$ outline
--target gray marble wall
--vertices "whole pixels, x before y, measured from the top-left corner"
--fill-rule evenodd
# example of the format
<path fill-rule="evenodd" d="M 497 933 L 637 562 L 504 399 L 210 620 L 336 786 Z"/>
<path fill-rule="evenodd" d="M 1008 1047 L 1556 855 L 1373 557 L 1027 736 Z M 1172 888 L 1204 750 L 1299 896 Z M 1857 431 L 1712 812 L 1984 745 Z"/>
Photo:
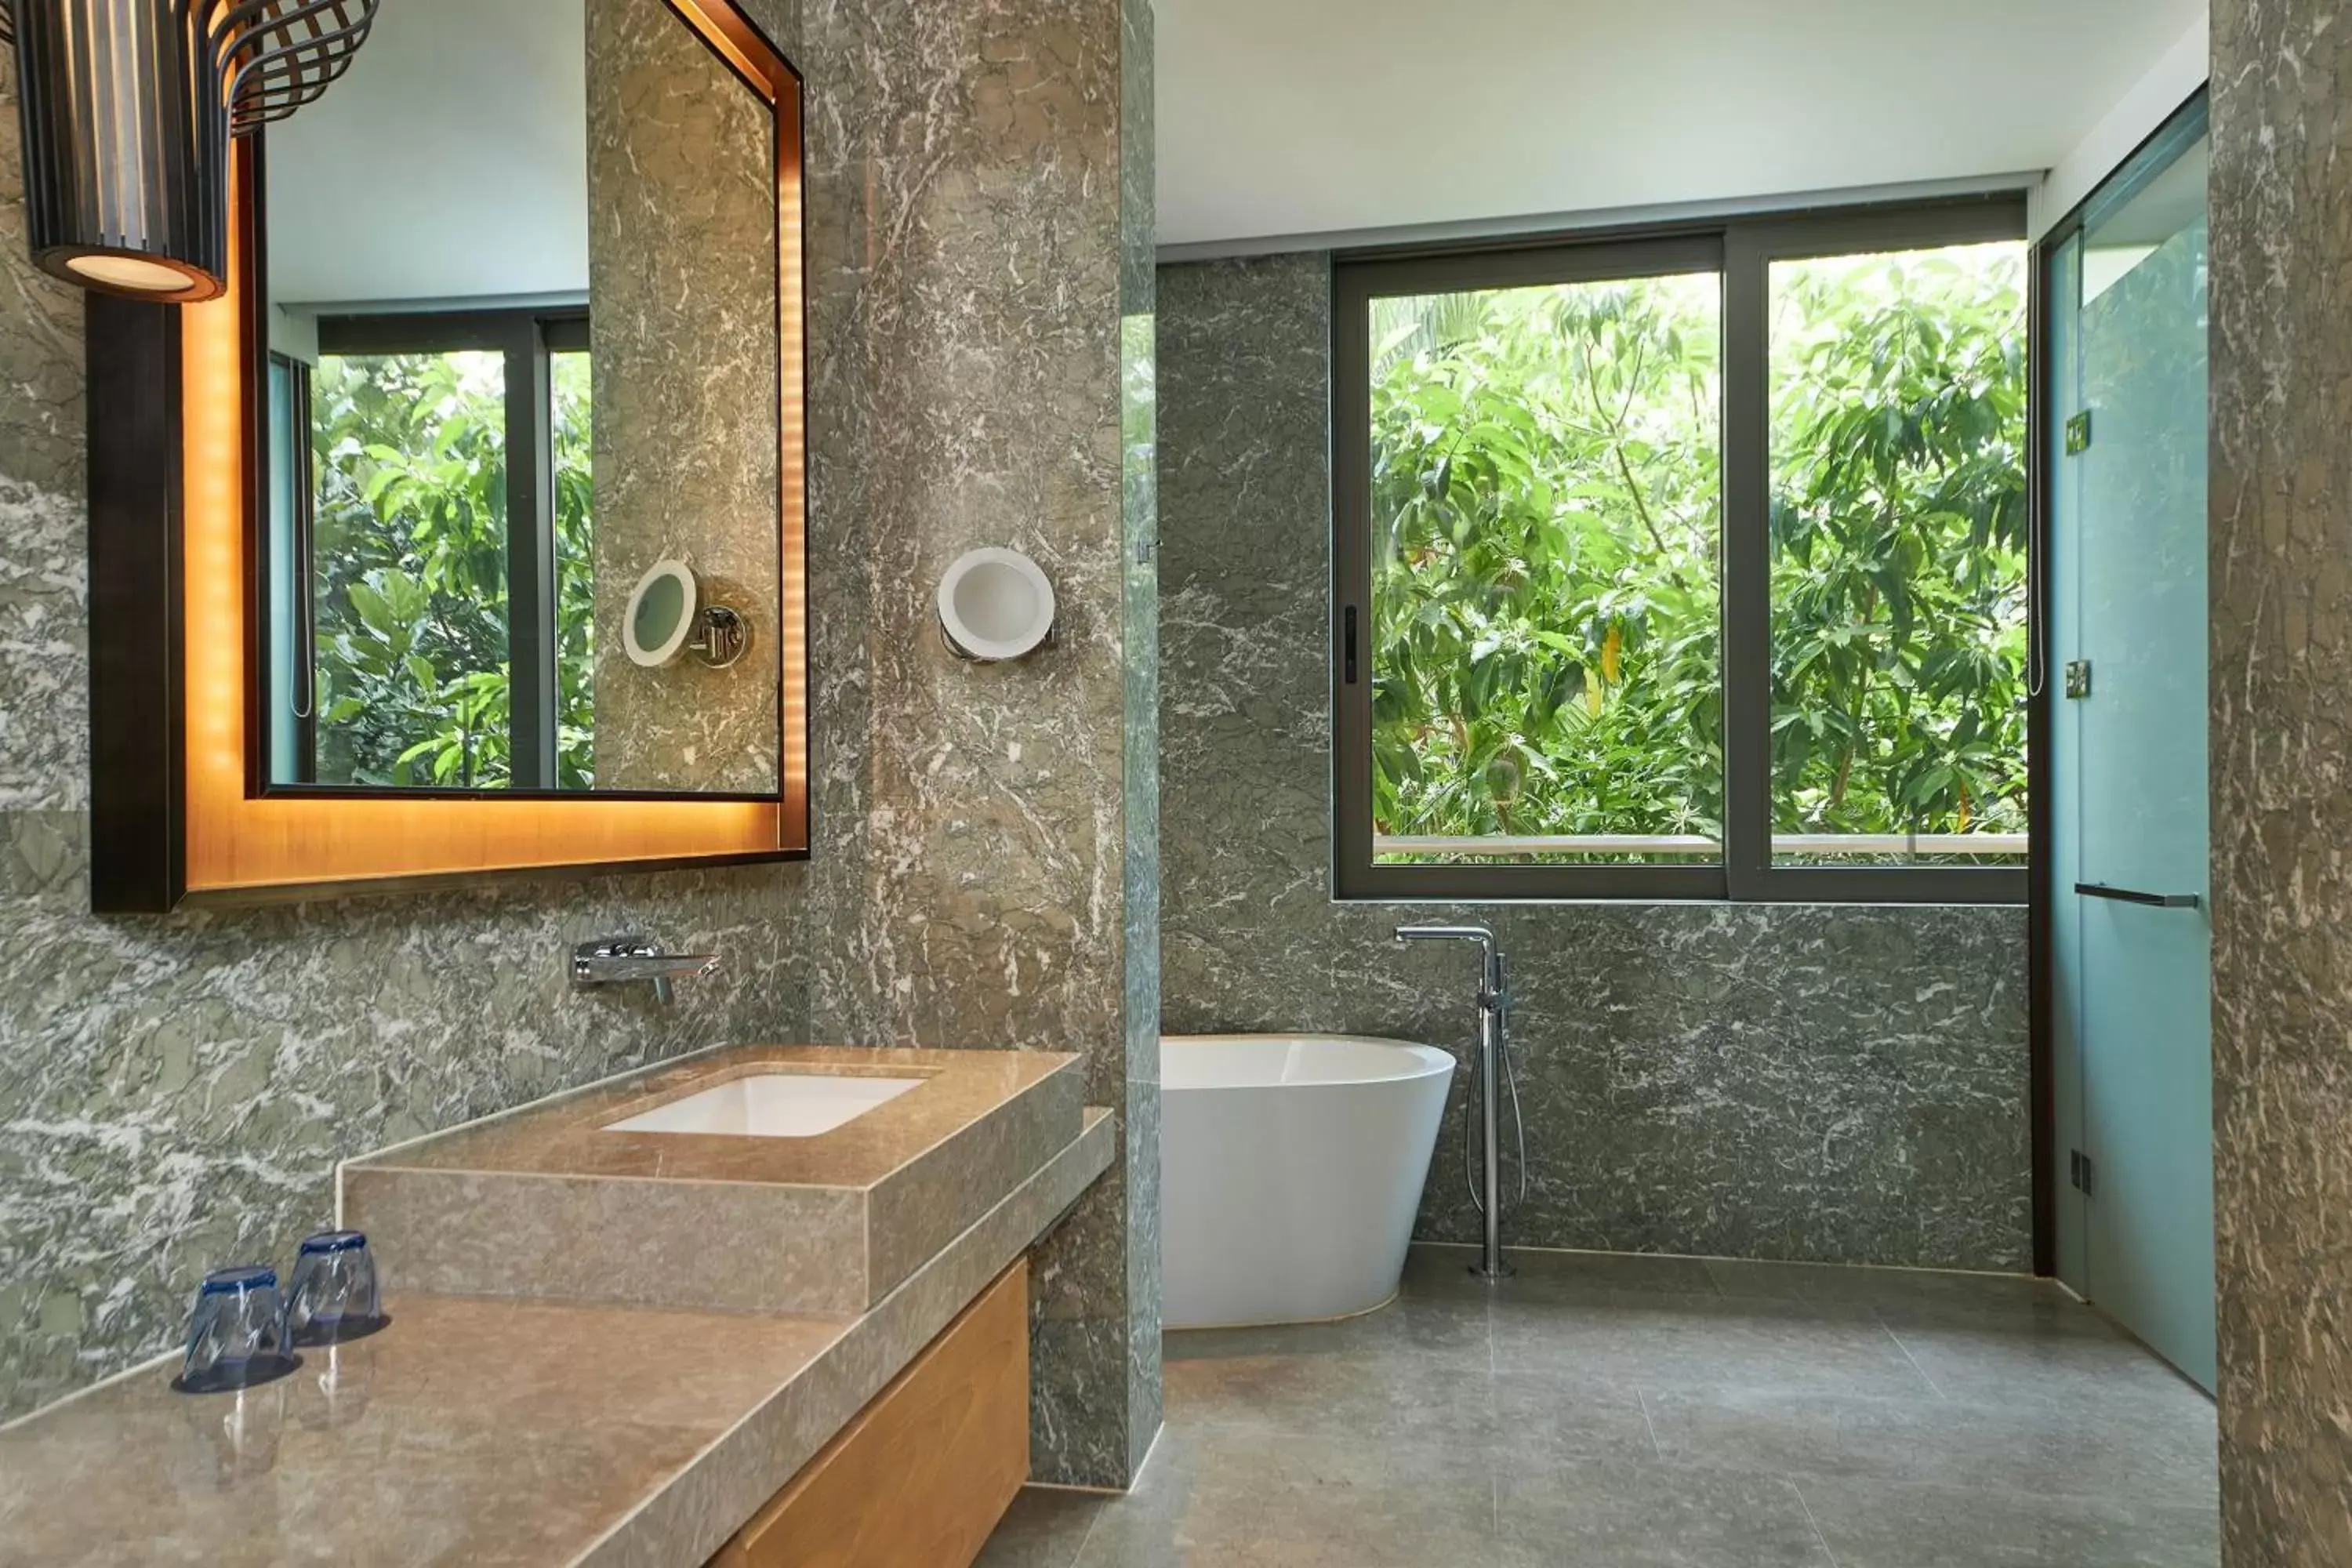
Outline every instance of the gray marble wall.
<path fill-rule="evenodd" d="M 17 934 L 16 960 L 0 978 L 0 1414 L 24 1410 L 170 1345 L 198 1273 L 228 1259 L 275 1254 L 326 1217 L 336 1158 L 720 1040 L 784 1039 L 1084 1051 L 1091 1100 L 1126 1110 L 1123 1160 L 1040 1260 L 1036 1342 L 1040 1478 L 1118 1485 L 1158 1428 L 1156 958 L 1149 908 L 1152 834 L 1151 559 L 1150 444 L 1122 439 L 1149 246 L 1149 9 L 1111 0 L 751 0 L 751 10 L 808 80 L 811 510 L 818 837 L 810 866 L 551 883 L 150 921 L 94 920 L 87 911 L 85 619 L 79 302 L 24 260 L 12 84 L 0 73 L 0 905 Z M 940 648 L 930 593 L 952 555 L 984 541 L 1028 548 L 1056 580 L 1063 616 L 1056 647 L 1021 667 L 967 666 Z M 728 967 L 662 1012 L 644 998 L 569 994 L 559 957 L 572 941 L 627 927 L 726 954 Z"/>
<path fill-rule="evenodd" d="M 2352 39 L 2336 0 L 2221 0 L 2212 13 L 2210 707 L 2219 1385 L 2224 1560 L 2232 1568 L 2318 1568 L 2352 1562 L 2352 1444 L 2344 1414 L 2352 1397 L 2352 875 L 2342 848 L 2352 826 L 2352 334 L 2346 267 L 2352 246 Z"/>
<path fill-rule="evenodd" d="M 588 215 L 593 383 L 594 780 L 601 789 L 773 792 L 779 781 L 778 301 L 774 114 L 663 0 L 589 0 L 587 7 Z M 709 602 L 734 607 L 746 619 L 751 642 L 735 665 L 715 670 L 687 656 L 659 669 L 637 667 L 626 654 L 625 611 L 644 572 L 667 557 L 688 562 Z"/>
<path fill-rule="evenodd" d="M 1329 902 L 1328 261 L 1310 255 L 1161 268 L 1159 317 L 1163 686 L 1163 1000 L 1168 1032 L 1307 1028 L 1403 1036 L 1467 1051 L 1474 1033 L 1475 959 L 1447 945 L 1393 946 L 1387 933 L 1405 920 L 1475 918 L 1494 925 L 1516 962 L 1517 1018 L 1531 1184 L 1506 1235 L 1526 1245 L 2015 1269 L 2030 1264 L 2025 919 L 2022 910 L 1520 904 L 1425 909 Z M 1459 1079 L 1418 1225 L 1423 1238 L 1471 1241 Z"/>
<path fill-rule="evenodd" d="M 1034 1450 L 1040 1479 L 1123 1485 L 1158 1427 L 1156 963 L 1149 903 L 1153 826 L 1151 641 L 1129 642 L 1129 621 L 1150 623 L 1155 569 L 1126 542 L 1150 531 L 1150 454 L 1125 442 L 1123 353 L 1136 300 L 1121 285 L 1150 248 L 1150 10 L 1129 0 L 1000 0 L 946 6 L 918 0 L 808 3 L 803 11 L 811 80 L 812 258 L 812 551 L 824 568 L 813 598 L 818 821 L 809 914 L 812 1037 L 946 1047 L 1034 1047 L 1085 1053 L 1090 1102 L 1125 1110 L 1120 1160 L 1040 1258 L 1035 1279 Z M 975 665 L 948 653 L 930 590 L 956 555 L 985 543 L 1027 551 L 1055 584 L 1059 618 L 1053 646 L 1014 665 Z"/>
<path fill-rule="evenodd" d="M 1124 721 L 1123 842 L 1125 1066 L 1123 1172 L 1126 1234 L 1127 1445 L 1129 1475 L 1140 1468 L 1161 1426 L 1161 1291 L 1160 1227 L 1160 770 L 1158 519 L 1154 31 L 1153 0 L 1122 0 L 1120 47 L 1120 331 L 1123 696 Z"/>

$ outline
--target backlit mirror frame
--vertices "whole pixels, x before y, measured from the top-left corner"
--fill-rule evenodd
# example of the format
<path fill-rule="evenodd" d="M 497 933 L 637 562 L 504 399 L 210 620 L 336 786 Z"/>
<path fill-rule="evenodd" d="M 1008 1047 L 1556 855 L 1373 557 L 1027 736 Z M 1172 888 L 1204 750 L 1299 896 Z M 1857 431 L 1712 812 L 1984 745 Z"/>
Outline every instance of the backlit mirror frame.
<path fill-rule="evenodd" d="M 93 295 L 87 319 L 91 554 L 92 908 L 100 913 L 134 913 L 451 884 L 502 875 L 686 868 L 806 858 L 809 838 L 802 79 L 782 53 L 728 0 L 663 0 L 773 110 L 778 205 L 780 789 L 774 797 L 319 794 L 267 791 L 259 742 L 258 626 L 265 587 L 253 565 L 261 494 L 257 429 L 268 362 L 251 259 L 258 253 L 258 153 L 240 142 L 231 172 L 229 287 L 218 300 L 179 308 Z"/>

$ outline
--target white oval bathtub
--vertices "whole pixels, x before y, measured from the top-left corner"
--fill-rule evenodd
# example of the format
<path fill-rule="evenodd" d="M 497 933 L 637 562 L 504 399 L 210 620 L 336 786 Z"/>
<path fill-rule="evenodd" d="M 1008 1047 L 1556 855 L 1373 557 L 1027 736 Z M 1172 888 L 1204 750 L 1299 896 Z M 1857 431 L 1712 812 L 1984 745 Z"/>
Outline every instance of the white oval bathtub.
<path fill-rule="evenodd" d="M 1164 1324 L 1180 1328 L 1314 1321 L 1366 1312 L 1390 1300 L 1398 1285 L 1455 1063 L 1450 1054 L 1428 1046 L 1354 1037 L 1265 1035 L 1164 1037 L 1161 1044 Z"/>

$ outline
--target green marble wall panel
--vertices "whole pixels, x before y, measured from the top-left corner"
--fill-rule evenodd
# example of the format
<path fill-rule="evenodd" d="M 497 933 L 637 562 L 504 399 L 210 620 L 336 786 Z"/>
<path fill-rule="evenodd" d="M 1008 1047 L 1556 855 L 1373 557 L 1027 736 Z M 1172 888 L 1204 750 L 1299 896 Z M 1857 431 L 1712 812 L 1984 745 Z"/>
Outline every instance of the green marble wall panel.
<path fill-rule="evenodd" d="M 1473 919 L 1493 924 L 1512 957 L 1531 1190 L 1506 1216 L 1506 1238 L 1525 1245 L 2010 1269 L 2030 1262 L 2025 918 L 2022 910 L 1604 904 L 1377 905 L 1330 901 L 1328 267 L 1324 256 L 1162 267 L 1159 300 L 1163 786 L 1163 1011 L 1167 1031 L 1339 1029 L 1424 1040 L 1468 1056 L 1474 1041 L 1475 960 L 1444 943 L 1397 948 L 1388 933 L 1405 921 Z M 1458 1079 L 1417 1224 L 1423 1239 L 1475 1241 Z"/>
<path fill-rule="evenodd" d="M 2343 847 L 2352 829 L 2352 731 L 2346 720 L 2352 674 L 2352 327 L 2346 268 L 2352 243 L 2352 34 L 2334 0 L 2223 0 L 2212 9 L 2210 618 L 2210 761 L 2214 944 L 2214 1108 L 2223 1562 L 2231 1568 L 2315 1568 L 2352 1562 L 2352 874 Z"/>
<path fill-rule="evenodd" d="M 772 110 L 660 0 L 587 0 L 589 247 L 593 374 L 594 773 L 598 788 L 761 793 L 777 789 L 779 642 L 777 203 Z M 625 610 L 638 580 L 657 560 L 686 560 L 709 601 L 744 616 L 751 641 L 736 664 L 713 670 L 688 656 L 651 670 L 631 662 L 623 640 Z"/>
<path fill-rule="evenodd" d="M 1150 494 L 1122 433 L 1122 260 L 1133 246 L 1121 196 L 1141 184 L 1129 161 L 1150 158 L 1149 123 L 1123 120 L 1124 84 L 1148 69 L 1148 38 L 1112 0 L 1002 0 L 963 6 L 897 0 L 813 4 L 803 24 L 822 100 L 813 114 L 813 551 L 825 571 L 813 599 L 818 749 L 809 954 L 814 1037 L 944 1047 L 1069 1049 L 1088 1058 L 1088 1101 L 1123 1111 L 1119 1160 L 1040 1254 L 1034 1281 L 1034 1463 L 1042 1480 L 1121 1486 L 1157 1423 L 1155 965 L 1150 946 L 1150 774 L 1132 784 L 1131 759 L 1150 756 L 1150 641 L 1129 647 L 1130 618 L 1149 619 L 1150 579 L 1131 570 L 1129 494 Z M 1059 615 L 1053 644 L 1016 664 L 972 664 L 950 654 L 939 631 L 932 588 L 956 556 L 983 544 L 1024 550 L 1054 582 Z"/>
<path fill-rule="evenodd" d="M 1123 604 L 1125 746 L 1123 790 L 1127 1083 L 1124 1156 L 1127 1244 L 1127 1426 L 1129 1474 L 1139 1468 L 1161 1426 L 1160 1178 L 1160 784 L 1154 167 L 1153 15 L 1150 0 L 1121 0 L 1120 199 Z"/>

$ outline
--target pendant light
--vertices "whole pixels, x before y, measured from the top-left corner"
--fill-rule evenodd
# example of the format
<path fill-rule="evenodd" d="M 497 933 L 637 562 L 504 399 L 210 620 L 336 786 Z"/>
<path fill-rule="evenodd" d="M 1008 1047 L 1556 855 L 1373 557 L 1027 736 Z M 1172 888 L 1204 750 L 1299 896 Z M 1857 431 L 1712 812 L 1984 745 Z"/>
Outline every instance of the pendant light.
<path fill-rule="evenodd" d="M 46 271 L 86 288 L 172 303 L 213 299 L 226 287 L 228 141 L 294 112 L 341 76 L 371 27 L 378 0 L 0 0 L 0 44 L 14 43 L 20 91 L 26 225 L 33 258 Z"/>

